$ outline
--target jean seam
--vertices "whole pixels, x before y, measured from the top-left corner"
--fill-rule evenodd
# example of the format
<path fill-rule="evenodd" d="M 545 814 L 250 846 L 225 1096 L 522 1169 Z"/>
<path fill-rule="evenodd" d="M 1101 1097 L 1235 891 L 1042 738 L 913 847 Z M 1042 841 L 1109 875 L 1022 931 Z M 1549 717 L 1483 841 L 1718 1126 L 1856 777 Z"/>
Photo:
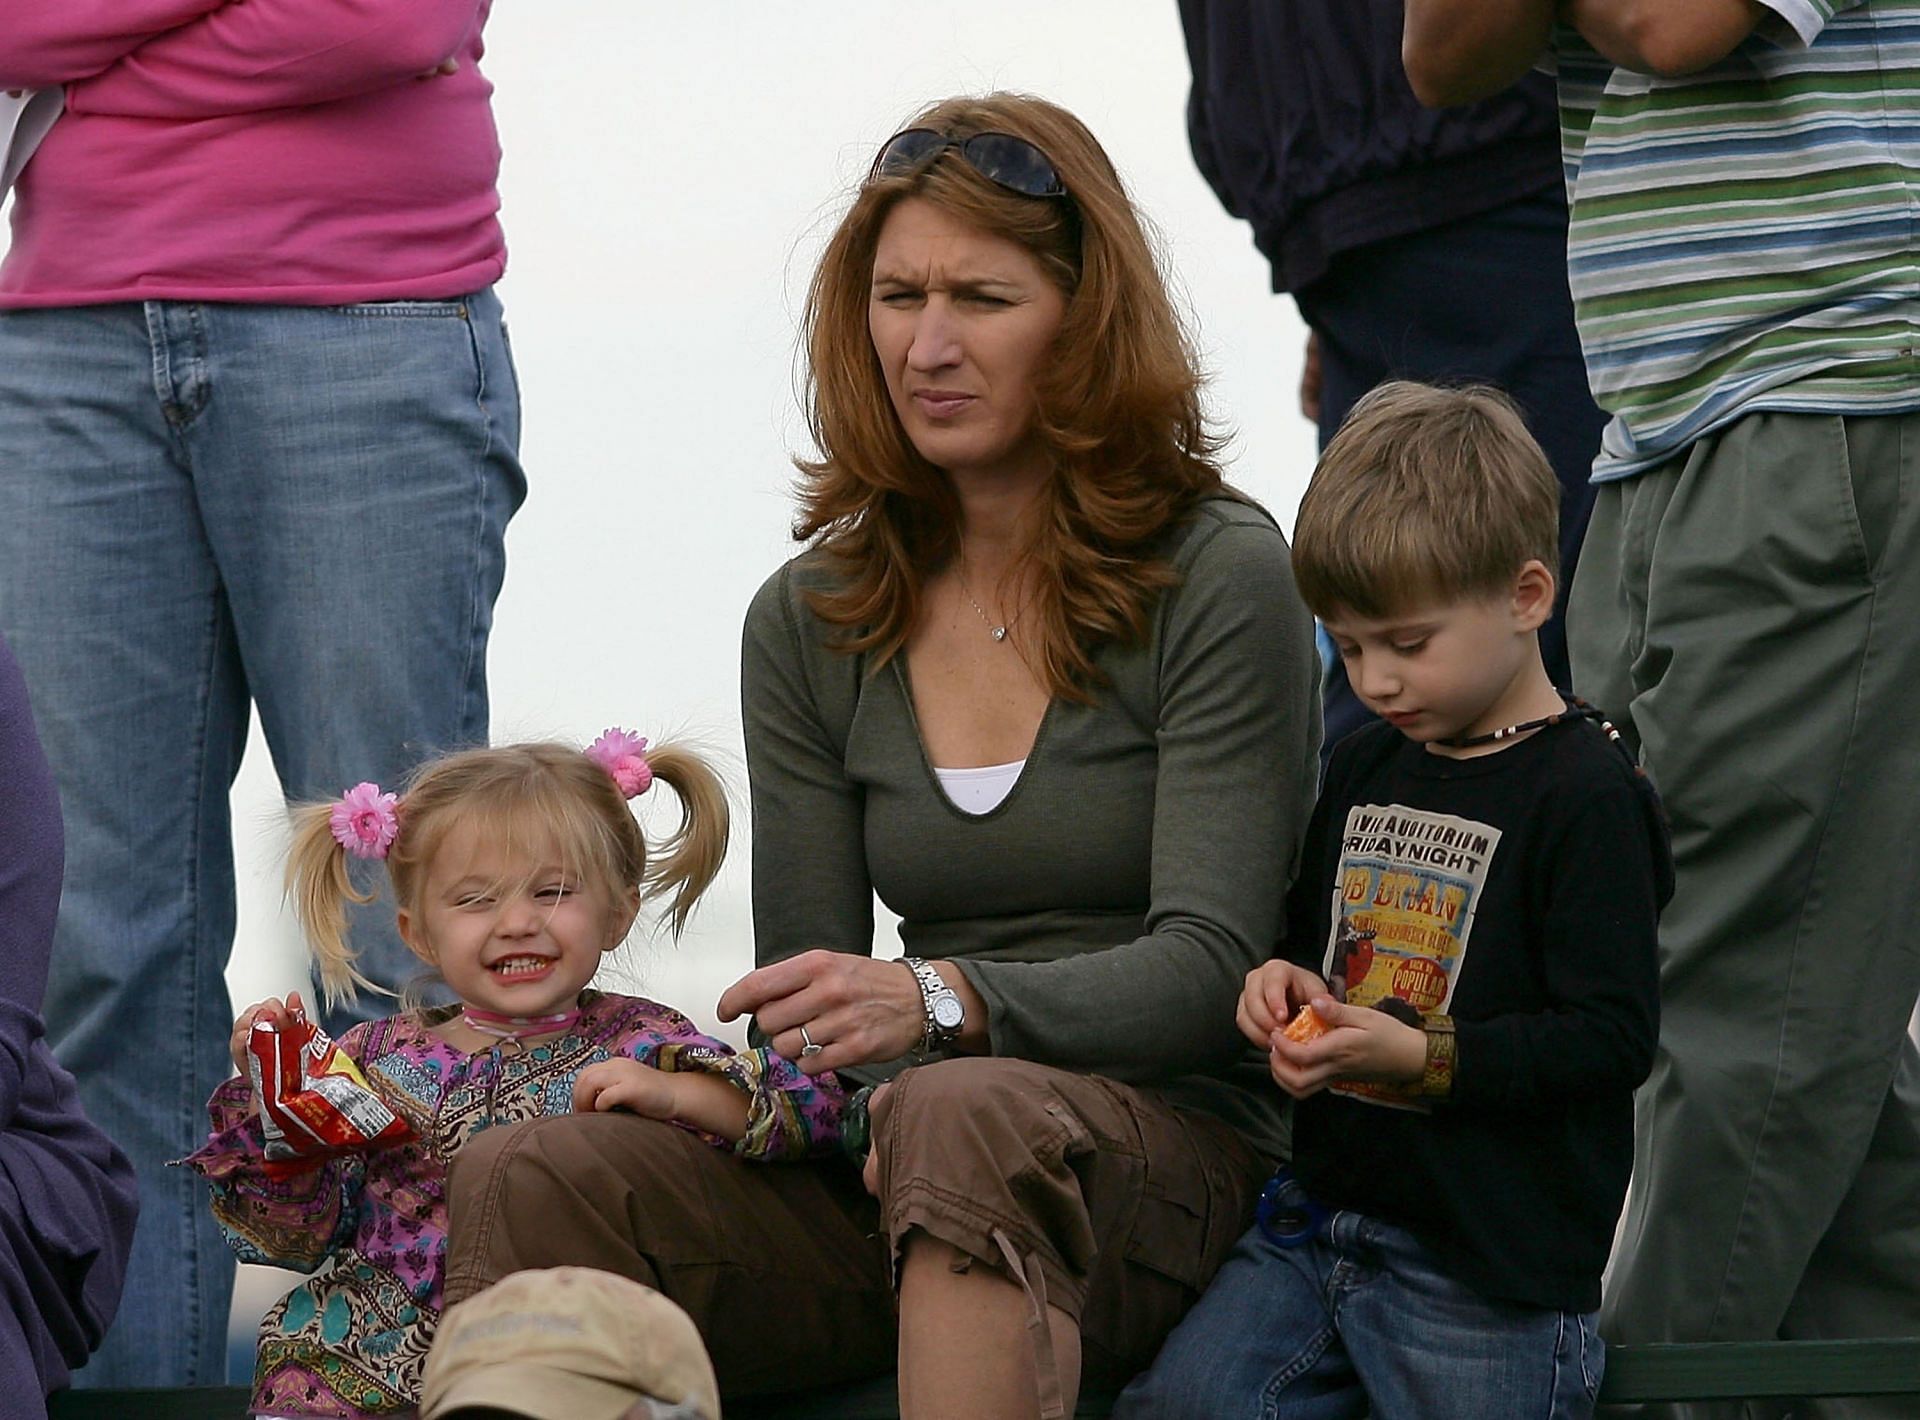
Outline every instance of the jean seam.
<path fill-rule="evenodd" d="M 1556 1314 L 1556 1335 L 1544 1412 L 1548 1420 L 1554 1420 L 1561 1412 L 1560 1402 L 1567 1376 L 1573 1372 L 1575 1357 L 1570 1354 L 1571 1347 L 1577 1344 L 1577 1325 L 1573 1328 L 1575 1336 L 1569 1337 L 1570 1312 L 1561 1311 Z"/>
<path fill-rule="evenodd" d="M 1278 1415 L 1282 1392 L 1296 1380 L 1311 1370 L 1326 1353 L 1336 1335 L 1336 1328 L 1331 1324 L 1321 1328 L 1287 1366 L 1283 1367 L 1270 1378 L 1261 1394 L 1261 1420 L 1274 1420 Z"/>
<path fill-rule="evenodd" d="M 469 302 L 462 307 L 475 369 L 475 403 L 480 416 L 482 442 L 473 469 L 473 505 L 467 581 L 466 657 L 462 674 L 460 716 L 463 736 L 472 737 L 476 715 L 474 703 L 475 667 L 483 592 L 481 567 L 483 546 L 486 536 L 487 468 L 494 446 L 493 412 L 489 403 L 485 354 Z"/>
<path fill-rule="evenodd" d="M 185 1020 L 197 1021 L 201 982 L 199 959 L 203 946 L 204 861 L 202 852 L 205 839 L 204 806 L 206 801 L 213 686 L 220 641 L 220 593 L 214 592 L 205 628 L 196 711 L 197 733 L 193 751 L 196 794 L 187 849 L 188 916 L 193 925 L 193 959 L 187 971 Z M 199 1279 L 204 1272 L 195 1223 L 198 1212 L 192 1194 L 187 1195 L 183 1244 L 189 1275 Z M 200 1316 L 200 1288 L 188 1288 L 186 1326 L 187 1354 L 199 1356 L 205 1319 Z M 200 1103 L 195 1099 L 193 1052 L 181 1052 L 180 1100 L 189 1118 Z"/>
<path fill-rule="evenodd" d="M 471 313 L 468 301 L 415 301 L 401 300 L 392 302 L 355 302 L 329 308 L 333 313 L 341 316 L 374 319 L 420 320 L 470 320 Z"/>
<path fill-rule="evenodd" d="M 1592 1321 L 1585 1316 L 1576 1316 L 1576 1328 L 1580 1349 L 1579 1356 L 1583 1383 L 1586 1395 L 1589 1400 L 1596 1398 L 1604 1375 L 1604 1345 Z M 1601 1365 L 1597 1370 L 1591 1363 L 1597 1353 L 1601 1359 Z"/>
<path fill-rule="evenodd" d="M 149 358 L 153 392 L 163 417 L 173 403 L 171 386 L 170 361 L 165 332 L 163 306 L 159 301 L 148 301 L 143 303 L 142 311 L 149 343 Z M 170 432 L 175 428 L 172 419 L 165 419 Z"/>

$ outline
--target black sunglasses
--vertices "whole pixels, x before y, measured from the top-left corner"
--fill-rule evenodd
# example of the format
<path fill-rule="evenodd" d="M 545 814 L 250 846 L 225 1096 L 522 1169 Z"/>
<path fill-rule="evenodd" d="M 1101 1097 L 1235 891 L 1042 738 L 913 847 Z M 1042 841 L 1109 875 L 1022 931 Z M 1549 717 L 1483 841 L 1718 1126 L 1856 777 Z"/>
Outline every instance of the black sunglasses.
<path fill-rule="evenodd" d="M 1010 134 L 988 131 L 961 137 L 926 128 L 911 128 L 895 134 L 878 151 L 867 180 L 906 174 L 922 168 L 949 148 L 957 149 L 965 161 L 982 176 L 1016 193 L 1035 198 L 1062 197 L 1069 195 L 1048 157 L 1036 145 Z"/>

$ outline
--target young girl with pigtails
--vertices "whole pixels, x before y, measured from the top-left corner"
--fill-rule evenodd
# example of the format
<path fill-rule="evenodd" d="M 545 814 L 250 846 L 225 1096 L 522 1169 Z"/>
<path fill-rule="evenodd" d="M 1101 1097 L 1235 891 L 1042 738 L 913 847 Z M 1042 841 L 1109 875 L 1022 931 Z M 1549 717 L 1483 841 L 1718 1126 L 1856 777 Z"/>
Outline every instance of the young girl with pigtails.
<path fill-rule="evenodd" d="M 298 809 L 287 883 L 329 999 L 352 997 L 358 980 L 345 930 L 347 903 L 370 901 L 348 877 L 348 856 L 385 860 L 402 938 L 459 999 L 354 1027 L 336 1045 L 358 1071 L 342 1116 L 364 1126 L 371 1144 L 322 1150 L 280 1127 L 264 1036 L 306 1030 L 298 993 L 252 1005 L 236 1020 L 231 1048 L 240 1073 L 213 1094 L 209 1142 L 184 1162 L 212 1182 L 214 1212 L 239 1258 L 315 1273 L 263 1318 L 251 1411 L 258 1417 L 355 1417 L 412 1413 L 440 1308 L 447 1224 L 445 1184 L 451 1156 L 477 1132 L 541 1115 L 616 1109 L 671 1122 L 752 1160 L 789 1160 L 834 1148 L 843 1098 L 832 1075 L 810 1076 L 768 1049 L 736 1053 L 666 1005 L 588 989 L 603 956 L 625 940 L 646 897 L 664 896 L 663 916 L 676 936 L 722 862 L 729 827 L 725 791 L 698 755 L 611 729 L 584 752 L 550 742 L 471 750 L 426 763 L 399 795 L 362 783 L 335 802 Z M 681 822 L 652 851 L 625 800 L 665 782 L 680 800 Z M 334 1100 L 344 1065 L 311 1092 Z"/>

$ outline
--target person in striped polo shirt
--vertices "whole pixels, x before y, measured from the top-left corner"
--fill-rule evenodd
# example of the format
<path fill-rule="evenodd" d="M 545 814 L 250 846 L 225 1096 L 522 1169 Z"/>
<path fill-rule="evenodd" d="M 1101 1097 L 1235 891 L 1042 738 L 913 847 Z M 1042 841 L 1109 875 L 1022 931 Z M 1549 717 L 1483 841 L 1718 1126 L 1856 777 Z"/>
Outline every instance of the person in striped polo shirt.
<path fill-rule="evenodd" d="M 1591 383 L 1610 420 L 1594 470 L 1600 490 L 1568 613 L 1576 687 L 1630 731 L 1672 814 L 1679 885 L 1662 923 L 1663 1023 L 1660 1055 L 1641 1099 L 1635 1185 L 1602 1320 L 1615 1341 L 1920 1334 L 1920 1233 L 1912 1212 L 1920 1163 L 1920 1054 L 1910 1029 L 1920 980 L 1920 722 L 1908 699 L 1920 676 L 1920 0 L 1408 0 L 1404 53 L 1413 88 L 1427 103 L 1458 103 L 1498 89 L 1546 57 L 1558 75 L 1570 207 L 1569 272 Z"/>

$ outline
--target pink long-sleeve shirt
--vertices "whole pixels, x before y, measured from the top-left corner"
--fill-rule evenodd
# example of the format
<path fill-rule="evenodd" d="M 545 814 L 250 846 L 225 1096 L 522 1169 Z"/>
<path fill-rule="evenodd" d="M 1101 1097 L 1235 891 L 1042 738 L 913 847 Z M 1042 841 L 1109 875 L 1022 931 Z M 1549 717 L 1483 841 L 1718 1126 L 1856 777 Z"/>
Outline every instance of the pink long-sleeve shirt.
<path fill-rule="evenodd" d="M 490 110 L 491 86 L 478 69 L 490 0 L 8 0 L 0 34 L 0 89 L 67 86 L 67 107 L 15 187 L 12 246 L 0 271 L 0 307 L 44 307 L 155 299 L 318 305 L 463 295 L 495 280 L 506 266 L 496 184 L 500 152 Z M 450 57 L 459 63 L 454 74 L 421 78 Z"/>

